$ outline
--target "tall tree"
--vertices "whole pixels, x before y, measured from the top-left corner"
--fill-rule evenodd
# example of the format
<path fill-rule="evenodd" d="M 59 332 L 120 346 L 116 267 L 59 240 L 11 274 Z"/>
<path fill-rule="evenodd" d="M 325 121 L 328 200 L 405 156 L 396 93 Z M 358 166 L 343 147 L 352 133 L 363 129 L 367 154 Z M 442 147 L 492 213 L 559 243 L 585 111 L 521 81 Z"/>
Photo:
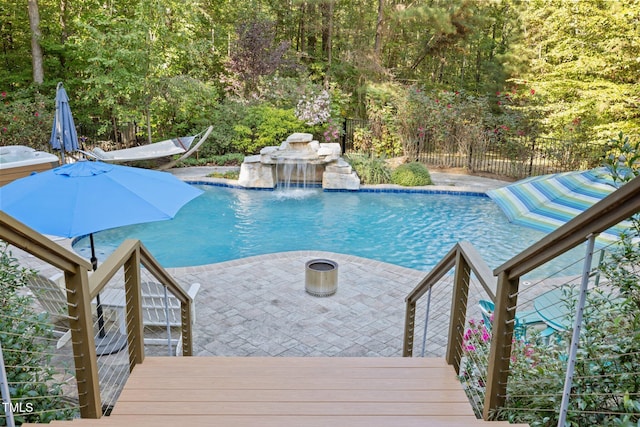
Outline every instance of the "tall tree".
<path fill-rule="evenodd" d="M 384 0 L 378 0 L 378 9 L 376 26 L 376 30 L 374 46 L 374 52 L 375 58 L 379 61 L 381 53 L 382 47 L 383 26 L 384 22 Z"/>
<path fill-rule="evenodd" d="M 640 25 L 640 1 L 613 2 L 596 0 L 583 0 L 576 2 L 567 2 L 560 0 L 536 0 L 523 3 L 522 18 L 527 31 L 520 50 L 530 57 L 530 71 L 520 75 L 522 81 L 526 80 L 542 100 L 538 111 L 544 118 L 544 127 L 546 132 L 555 136 L 605 141 L 621 132 L 636 134 L 640 126 L 640 61 L 640 45 L 638 41 L 638 29 Z"/>
<path fill-rule="evenodd" d="M 41 45 L 40 44 L 40 40 L 42 35 L 40 29 L 40 18 L 38 4 L 37 0 L 28 0 L 28 9 L 29 21 L 31 32 L 31 50 L 33 74 L 33 81 L 37 84 L 42 84 L 44 81 L 43 54 Z"/>

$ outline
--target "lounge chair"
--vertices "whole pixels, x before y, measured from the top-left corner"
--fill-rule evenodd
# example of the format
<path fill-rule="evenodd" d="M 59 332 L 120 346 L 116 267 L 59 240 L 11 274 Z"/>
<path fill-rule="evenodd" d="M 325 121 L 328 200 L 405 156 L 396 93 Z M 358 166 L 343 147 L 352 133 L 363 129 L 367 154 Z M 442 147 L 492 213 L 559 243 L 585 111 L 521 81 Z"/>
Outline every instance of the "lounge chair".
<path fill-rule="evenodd" d="M 165 293 L 165 287 L 157 283 L 146 282 L 142 284 L 142 302 L 143 322 L 144 326 L 163 326 L 168 328 L 170 334 L 170 328 L 181 326 L 181 318 L 180 301 L 169 292 Z M 57 324 L 68 319 L 66 291 L 63 274 L 59 273 L 49 278 L 40 275 L 36 275 L 28 279 L 27 285 L 43 309 L 50 315 L 52 322 Z M 126 335 L 125 291 L 121 289 L 106 289 L 101 292 L 101 306 L 106 309 L 115 310 L 121 334 Z M 181 336 L 173 340 L 169 336 L 169 340 L 163 339 L 145 338 L 145 344 L 168 344 L 177 348 L 181 340 Z M 54 330 L 60 337 L 57 342 L 58 349 L 65 345 L 72 336 L 68 329 L 64 332 L 58 332 Z M 187 292 L 194 302 L 197 293 L 200 287 L 200 283 L 194 283 L 189 288 Z M 195 321 L 195 302 L 192 306 L 192 321 Z"/>
<path fill-rule="evenodd" d="M 38 274 L 28 278 L 27 285 L 43 310 L 48 313 L 51 321 L 55 326 L 59 326 L 67 322 L 69 318 L 68 311 L 66 290 L 63 273 L 58 273 L 50 277 L 46 277 Z M 124 293 L 114 289 L 109 289 L 101 293 L 101 297 L 113 302 L 110 308 L 116 309 L 120 318 L 120 313 L 124 313 Z M 65 324 L 66 331 L 62 332 L 54 328 L 54 334 L 59 336 L 56 346 L 58 349 L 64 346 L 71 337 L 71 332 Z M 95 299 L 91 304 L 95 304 Z"/>
<path fill-rule="evenodd" d="M 213 126 L 209 126 L 206 130 L 196 135 L 171 139 L 136 147 L 118 150 L 106 151 L 99 148 L 94 148 L 91 152 L 81 151 L 87 156 L 104 162 L 121 163 L 134 161 L 149 160 L 172 156 L 181 154 L 182 155 L 178 158 L 156 168 L 162 170 L 170 168 L 174 166 L 179 162 L 191 156 L 205 141 L 212 131 Z"/>
<path fill-rule="evenodd" d="M 167 327 L 167 338 L 145 338 L 144 343 L 150 345 L 161 345 L 168 344 L 172 347 L 179 347 L 182 338 L 180 334 L 176 339 L 171 339 L 171 327 L 181 327 L 181 312 L 180 301 L 167 290 L 163 285 L 153 282 L 141 282 L 142 300 L 142 313 L 144 326 Z M 120 329 L 121 334 L 126 335 L 126 320 L 124 303 L 125 297 L 124 290 L 118 290 L 103 297 L 101 293 L 101 305 L 106 308 L 111 308 L 116 310 L 118 314 Z M 195 298 L 200 288 L 200 283 L 192 283 L 186 293 L 192 298 L 192 322 L 195 322 Z"/>

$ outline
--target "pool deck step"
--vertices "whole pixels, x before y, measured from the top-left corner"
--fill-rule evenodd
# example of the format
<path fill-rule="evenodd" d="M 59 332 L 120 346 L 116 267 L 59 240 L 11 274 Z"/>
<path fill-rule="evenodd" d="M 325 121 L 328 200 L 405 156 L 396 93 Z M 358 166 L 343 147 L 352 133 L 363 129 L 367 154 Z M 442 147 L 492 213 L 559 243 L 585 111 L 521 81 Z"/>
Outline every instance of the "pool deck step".
<path fill-rule="evenodd" d="M 97 420 L 86 419 L 60 423 L 90 426 L 147 426 L 170 425 L 243 427 L 247 426 L 274 427 L 312 427 L 337 426 L 364 427 L 393 426 L 413 427 L 464 426 L 493 426 L 512 425 L 506 422 L 487 422 L 477 419 L 452 367 L 440 358 L 294 357 L 149 357 L 133 370 L 110 416 Z"/>

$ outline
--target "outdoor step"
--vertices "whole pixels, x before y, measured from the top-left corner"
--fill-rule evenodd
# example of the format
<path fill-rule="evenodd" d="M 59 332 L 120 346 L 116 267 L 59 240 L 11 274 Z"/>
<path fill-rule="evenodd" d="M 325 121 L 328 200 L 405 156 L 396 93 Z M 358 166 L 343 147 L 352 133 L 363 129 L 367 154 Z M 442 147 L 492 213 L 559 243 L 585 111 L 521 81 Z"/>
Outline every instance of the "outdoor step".
<path fill-rule="evenodd" d="M 110 416 L 97 420 L 76 420 L 68 422 L 82 426 L 146 426 L 169 425 L 244 427 L 324 427 L 328 425 L 356 427 L 397 426 L 409 427 L 440 426 L 507 426 L 508 422 L 487 422 L 477 419 L 452 367 L 439 358 L 295 357 L 149 357 L 133 370 Z"/>

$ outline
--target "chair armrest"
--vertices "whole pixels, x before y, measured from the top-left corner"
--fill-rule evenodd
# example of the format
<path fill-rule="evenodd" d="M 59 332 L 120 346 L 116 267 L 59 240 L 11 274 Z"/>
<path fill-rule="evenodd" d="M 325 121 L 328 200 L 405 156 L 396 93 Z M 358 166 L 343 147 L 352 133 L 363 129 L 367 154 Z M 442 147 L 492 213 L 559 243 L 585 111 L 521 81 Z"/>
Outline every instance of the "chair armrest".
<path fill-rule="evenodd" d="M 195 297 L 199 290 L 201 285 L 199 284 L 201 283 L 193 283 L 188 290 L 187 293 L 191 298 L 193 300 L 195 300 Z"/>

